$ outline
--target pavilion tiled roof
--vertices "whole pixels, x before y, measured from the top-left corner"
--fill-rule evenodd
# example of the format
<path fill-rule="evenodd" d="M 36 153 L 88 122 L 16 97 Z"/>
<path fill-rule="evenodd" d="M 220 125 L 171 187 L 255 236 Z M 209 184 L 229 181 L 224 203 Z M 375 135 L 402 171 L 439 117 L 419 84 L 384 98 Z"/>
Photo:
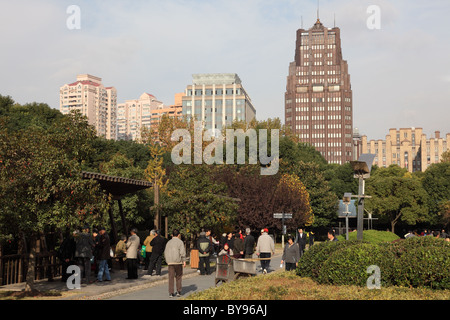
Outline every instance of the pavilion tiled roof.
<path fill-rule="evenodd" d="M 138 191 L 152 187 L 152 183 L 148 181 L 115 176 L 98 173 L 89 172 L 83 171 L 81 176 L 85 179 L 93 179 L 98 181 L 103 189 L 114 196 L 122 196 L 129 193 L 133 193 Z"/>

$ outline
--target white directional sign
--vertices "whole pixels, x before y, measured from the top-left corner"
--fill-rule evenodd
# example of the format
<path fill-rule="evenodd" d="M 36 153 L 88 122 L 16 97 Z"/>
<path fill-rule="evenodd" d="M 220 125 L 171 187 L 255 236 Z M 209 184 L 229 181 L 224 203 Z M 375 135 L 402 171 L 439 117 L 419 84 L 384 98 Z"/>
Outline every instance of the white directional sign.
<path fill-rule="evenodd" d="M 291 219 L 292 217 L 292 213 L 274 213 L 273 216 L 273 218 L 277 218 L 280 219 L 285 218 L 283 219 Z M 283 216 L 284 214 L 284 217 Z"/>

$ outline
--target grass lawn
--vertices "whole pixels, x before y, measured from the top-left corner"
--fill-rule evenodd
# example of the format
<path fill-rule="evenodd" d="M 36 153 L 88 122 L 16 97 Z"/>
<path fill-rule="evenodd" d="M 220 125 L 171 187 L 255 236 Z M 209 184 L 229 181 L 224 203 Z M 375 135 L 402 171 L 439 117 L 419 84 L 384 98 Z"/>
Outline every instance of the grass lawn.
<path fill-rule="evenodd" d="M 209 289 L 189 296 L 188 300 L 450 300 L 450 290 L 436 290 L 417 288 L 386 287 L 379 290 L 374 289 L 372 290 L 356 286 L 342 286 L 322 285 L 318 284 L 311 279 L 297 276 L 294 272 L 277 271 L 267 275 L 241 279 L 220 285 L 218 287 Z"/>

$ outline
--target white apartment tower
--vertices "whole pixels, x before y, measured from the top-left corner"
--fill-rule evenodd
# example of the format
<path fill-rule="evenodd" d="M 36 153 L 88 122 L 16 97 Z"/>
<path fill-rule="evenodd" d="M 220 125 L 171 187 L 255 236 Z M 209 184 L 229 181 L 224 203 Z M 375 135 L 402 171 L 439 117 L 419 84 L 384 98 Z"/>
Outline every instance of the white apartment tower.
<path fill-rule="evenodd" d="M 152 111 L 163 108 L 163 103 L 157 99 L 153 94 L 143 93 L 138 99 L 128 100 L 117 105 L 117 120 L 118 134 L 117 138 L 120 140 L 131 140 L 140 141 L 142 128 L 150 128 L 151 125 Z"/>
<path fill-rule="evenodd" d="M 94 126 L 98 136 L 102 136 L 108 139 L 117 139 L 117 90 L 113 87 L 104 87 L 102 83 L 102 79 L 88 74 L 82 74 L 77 76 L 77 81 L 60 87 L 60 110 L 63 114 L 67 114 L 73 110 L 78 110 L 87 117 L 90 125 Z"/>

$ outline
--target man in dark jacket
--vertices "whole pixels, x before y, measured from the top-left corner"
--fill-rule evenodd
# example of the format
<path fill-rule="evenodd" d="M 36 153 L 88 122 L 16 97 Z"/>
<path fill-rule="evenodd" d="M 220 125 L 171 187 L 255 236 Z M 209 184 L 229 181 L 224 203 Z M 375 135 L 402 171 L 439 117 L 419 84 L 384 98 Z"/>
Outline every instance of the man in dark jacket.
<path fill-rule="evenodd" d="M 254 252 L 255 242 L 255 238 L 251 235 L 251 231 L 250 228 L 247 228 L 246 231 L 246 236 L 244 239 L 244 257 L 247 259 L 252 258 Z"/>
<path fill-rule="evenodd" d="M 104 273 L 107 281 L 111 281 L 108 263 L 108 259 L 110 259 L 110 239 L 104 227 L 99 228 L 97 252 L 98 269 L 97 282 L 103 282 L 103 275 Z"/>
<path fill-rule="evenodd" d="M 236 234 L 235 232 L 235 237 L 232 250 L 233 250 L 233 257 L 236 258 L 242 258 L 244 254 L 244 240 L 240 238 L 240 234 L 237 232 Z"/>
<path fill-rule="evenodd" d="M 62 282 L 66 282 L 69 276 L 67 273 L 67 269 L 71 264 L 75 264 L 74 259 L 75 252 L 76 248 L 76 244 L 73 236 L 69 234 L 64 240 L 61 245 L 58 252 L 58 257 L 61 261 L 62 267 L 62 275 L 61 280 Z"/>
<path fill-rule="evenodd" d="M 301 227 L 297 229 L 299 230 L 298 231 L 296 235 L 295 243 L 298 243 L 299 247 L 299 251 L 300 257 L 302 256 L 305 250 L 306 246 L 306 235 L 303 231 L 303 228 Z"/>
<path fill-rule="evenodd" d="M 206 232 L 201 232 L 199 238 L 197 242 L 197 247 L 199 251 L 199 265 L 200 275 L 205 275 L 205 271 L 207 276 L 211 273 L 210 268 L 210 254 L 212 251 L 212 245 L 210 241 L 206 236 Z"/>
<path fill-rule="evenodd" d="M 161 273 L 162 259 L 166 244 L 167 244 L 167 239 L 161 236 L 160 234 L 160 230 L 156 230 L 156 234 L 155 236 L 150 243 L 152 247 L 152 254 L 150 258 L 149 266 L 148 271 L 148 276 L 151 276 L 152 274 L 153 269 L 155 269 L 155 275 L 157 276 L 161 276 Z"/>
<path fill-rule="evenodd" d="M 82 233 L 78 234 L 75 238 L 76 245 L 75 258 L 77 259 L 77 263 L 80 268 L 81 272 L 85 277 L 87 282 L 90 283 L 91 267 L 91 259 L 93 256 L 93 249 L 95 245 L 92 236 L 89 232 L 90 229 L 89 226 L 85 226 Z"/>

